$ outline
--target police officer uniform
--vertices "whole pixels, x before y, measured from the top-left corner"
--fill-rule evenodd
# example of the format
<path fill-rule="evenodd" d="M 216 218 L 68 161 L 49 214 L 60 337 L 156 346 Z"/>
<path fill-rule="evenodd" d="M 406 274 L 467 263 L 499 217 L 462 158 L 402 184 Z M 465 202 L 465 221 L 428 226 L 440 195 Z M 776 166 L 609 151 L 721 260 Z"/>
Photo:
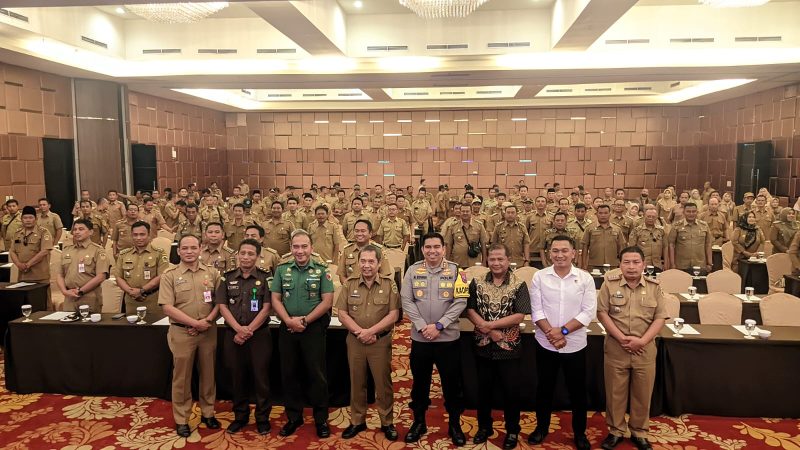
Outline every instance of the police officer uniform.
<path fill-rule="evenodd" d="M 654 339 L 649 341 L 642 349 L 642 355 L 632 354 L 625 350 L 618 341 L 609 334 L 605 337 L 604 348 L 604 371 L 606 398 L 606 421 L 612 435 L 622 437 L 630 430 L 632 437 L 647 439 L 650 404 L 655 379 L 657 348 Z M 655 320 L 668 318 L 664 294 L 656 279 L 642 276 L 634 289 L 630 287 L 619 269 L 615 269 L 605 274 L 605 280 L 598 294 L 598 313 L 607 315 L 623 335 L 642 337 Z M 626 424 L 625 415 L 630 402 L 630 418 Z"/>
<path fill-rule="evenodd" d="M 112 274 L 118 279 L 123 279 L 131 288 L 142 288 L 153 279 L 162 274 L 169 267 L 168 256 L 159 248 L 154 247 L 150 243 L 140 251 L 133 247 L 121 251 L 112 270 Z M 123 298 L 125 311 L 130 314 L 134 313 L 137 307 L 142 306 L 147 307 L 147 313 L 151 315 L 155 313 L 162 314 L 162 310 L 158 305 L 158 297 L 155 293 L 159 286 L 155 286 L 142 297 L 134 298 L 126 292 Z"/>
<path fill-rule="evenodd" d="M 82 243 L 75 242 L 71 245 L 64 247 L 61 264 L 61 274 L 64 279 L 66 289 L 79 289 L 100 273 L 108 274 L 110 262 L 106 255 L 104 248 L 88 240 Z M 81 296 L 76 299 L 66 297 L 64 303 L 64 311 L 77 311 L 80 305 L 89 305 L 92 312 L 98 313 L 102 312 L 102 290 L 100 284 L 94 289 L 89 292 L 83 292 Z"/>
<path fill-rule="evenodd" d="M 660 270 L 663 270 L 664 264 L 665 253 L 667 249 L 666 230 L 659 223 L 655 223 L 652 227 L 647 226 L 644 222 L 631 230 L 631 233 L 628 242 L 628 246 L 638 246 L 644 253 L 644 261 L 646 265 L 651 265 Z"/>
<path fill-rule="evenodd" d="M 287 419 L 292 422 L 302 422 L 303 398 L 307 396 L 312 407 L 315 421 L 318 425 L 328 422 L 328 388 L 326 370 L 326 331 L 331 317 L 326 314 L 308 324 L 303 332 L 293 334 L 283 322 L 279 329 L 279 349 L 281 360 L 281 373 L 285 396 L 285 406 Z M 321 303 L 323 294 L 332 294 L 334 290 L 332 277 L 326 264 L 317 262 L 312 258 L 301 268 L 292 257 L 288 262 L 279 265 L 269 291 L 281 295 L 281 301 L 289 317 L 306 317 Z M 301 372 L 305 374 L 306 386 L 301 386 L 298 376 Z"/>
<path fill-rule="evenodd" d="M 38 283 L 50 283 L 50 270 L 49 266 L 50 256 L 49 252 L 53 247 L 53 241 L 51 236 L 47 229 L 36 224 L 30 231 L 21 226 L 16 232 L 9 253 L 15 255 L 21 264 L 29 261 L 36 255 L 43 250 L 49 251 L 45 256 L 25 272 L 19 271 L 19 281 L 33 282 Z"/>
<path fill-rule="evenodd" d="M 234 342 L 236 332 L 230 323 L 226 328 L 223 344 L 223 358 L 231 374 L 234 421 L 244 424 L 248 423 L 250 412 L 249 404 L 250 392 L 250 382 L 255 396 L 255 418 L 260 430 L 268 429 L 270 411 L 269 400 L 270 387 L 269 382 L 269 367 L 273 346 L 269 324 L 268 307 L 271 302 L 269 287 L 271 273 L 256 266 L 248 276 L 244 277 L 241 269 L 237 268 L 225 272 L 217 289 L 215 300 L 217 304 L 226 306 L 238 325 L 250 326 L 260 314 L 266 315 L 256 329 L 252 330 L 253 335 L 241 345 Z"/>
<path fill-rule="evenodd" d="M 277 220 L 270 218 L 261 224 L 265 234 L 263 240 L 264 245 L 274 249 L 278 254 L 282 255 L 290 251 L 291 234 L 295 229 L 294 225 L 290 222 L 282 219 Z"/>
<path fill-rule="evenodd" d="M 391 370 L 392 337 L 393 325 L 376 334 L 376 343 L 364 344 L 353 334 L 349 332 L 346 340 L 348 361 L 350 372 L 350 405 L 351 425 L 366 424 L 367 400 L 367 370 L 368 366 L 375 384 L 375 394 L 381 426 L 385 427 L 393 424 L 393 392 Z M 391 276 L 379 274 L 375 279 L 371 287 L 367 287 L 363 278 L 358 274 L 349 277 L 343 285 L 335 309 L 346 312 L 360 328 L 367 329 L 376 325 L 392 311 L 399 310 L 400 304 L 398 288 Z"/>
<path fill-rule="evenodd" d="M 336 275 L 340 277 L 340 280 L 345 280 L 348 278 L 360 275 L 360 268 L 358 262 L 361 249 L 355 243 L 351 243 L 344 247 L 338 261 L 337 271 Z M 389 266 L 388 259 L 384 257 L 380 261 L 378 271 L 380 276 L 386 276 L 393 277 L 394 272 L 393 268 Z M 371 240 L 367 243 L 372 245 L 382 251 L 385 249 L 382 245 Z"/>
<path fill-rule="evenodd" d="M 512 225 L 505 221 L 496 226 L 492 235 L 491 243 L 501 243 L 505 244 L 510 252 L 508 256 L 511 263 L 515 263 L 517 268 L 525 266 L 529 259 L 529 255 L 524 254 L 526 246 L 529 248 L 530 240 L 526 228 L 520 223 L 515 221 Z"/>
<path fill-rule="evenodd" d="M 614 267 L 619 267 L 619 253 L 625 246 L 625 242 L 623 232 L 613 224 L 608 223 L 604 226 L 598 222 L 590 225 L 586 230 L 583 236 L 582 243 L 584 257 L 587 262 L 586 265 L 588 269 L 598 268 L 602 268 L 604 264 L 608 264 Z"/>
<path fill-rule="evenodd" d="M 199 371 L 199 385 L 198 396 L 201 412 L 204 418 L 214 417 L 214 405 L 216 397 L 215 372 L 215 365 L 217 341 L 217 328 L 214 320 L 208 318 L 214 308 L 214 294 L 219 282 L 219 272 L 215 269 L 199 263 L 195 271 L 182 262 L 176 266 L 169 268 L 163 273 L 159 290 L 158 305 L 172 305 L 194 320 L 208 320 L 210 326 L 206 331 L 193 336 L 189 334 L 190 329 L 187 325 L 171 320 L 167 336 L 168 345 L 173 355 L 173 371 L 171 396 L 174 420 L 177 425 L 186 425 L 190 416 L 193 402 L 191 384 L 193 367 L 196 359 Z"/>
<path fill-rule="evenodd" d="M 203 245 L 199 258 L 200 262 L 213 268 L 223 273 L 236 267 L 237 265 L 236 252 L 225 244 L 222 244 L 212 251 L 208 245 Z"/>
<path fill-rule="evenodd" d="M 713 239 L 710 229 L 704 221 L 697 220 L 693 223 L 688 223 L 684 218 L 672 225 L 668 239 L 669 244 L 674 246 L 675 261 L 672 261 L 674 268 L 687 271 L 692 269 L 695 266 L 700 266 L 704 272 L 707 265 L 711 265 L 711 261 L 707 261 L 707 251 L 709 254 Z"/>

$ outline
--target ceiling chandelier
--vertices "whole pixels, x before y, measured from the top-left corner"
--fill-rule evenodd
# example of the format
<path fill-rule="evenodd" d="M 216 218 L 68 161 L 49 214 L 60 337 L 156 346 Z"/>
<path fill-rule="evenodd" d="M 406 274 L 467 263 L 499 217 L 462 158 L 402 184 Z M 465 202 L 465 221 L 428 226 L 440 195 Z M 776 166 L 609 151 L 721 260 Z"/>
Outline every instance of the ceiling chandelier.
<path fill-rule="evenodd" d="M 701 4 L 717 8 L 736 7 L 747 7 L 760 6 L 766 4 L 770 0 L 698 0 Z"/>
<path fill-rule="evenodd" d="M 182 3 L 144 4 L 137 4 L 125 5 L 126 8 L 133 13 L 147 20 L 162 23 L 193 23 L 201 20 L 229 6 L 228 2 L 214 2 L 192 3 L 186 2 Z"/>
<path fill-rule="evenodd" d="M 462 18 L 470 14 L 489 0 L 399 0 L 401 5 L 408 8 L 421 17 L 425 19 Z"/>

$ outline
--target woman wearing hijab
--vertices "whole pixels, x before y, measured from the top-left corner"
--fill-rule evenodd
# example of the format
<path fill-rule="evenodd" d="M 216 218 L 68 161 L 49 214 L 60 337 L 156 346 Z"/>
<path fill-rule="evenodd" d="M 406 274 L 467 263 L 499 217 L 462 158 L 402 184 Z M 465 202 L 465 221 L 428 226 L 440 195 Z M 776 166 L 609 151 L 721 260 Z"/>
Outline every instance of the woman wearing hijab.
<path fill-rule="evenodd" d="M 733 211 L 736 206 L 732 196 L 731 192 L 725 192 L 722 196 L 722 200 L 718 209 L 725 212 L 729 218 L 732 218 Z"/>
<path fill-rule="evenodd" d="M 688 201 L 692 202 L 696 204 L 698 208 L 698 210 L 702 210 L 704 203 L 704 202 L 700 193 L 698 189 L 692 189 L 690 192 L 690 197 Z"/>
<path fill-rule="evenodd" d="M 773 213 L 774 218 L 775 217 L 779 217 L 779 216 L 781 212 L 784 208 L 780 205 L 780 199 L 777 197 L 773 197 L 770 202 L 769 206 Z"/>
<path fill-rule="evenodd" d="M 779 220 L 774 222 L 769 234 L 769 239 L 773 246 L 773 253 L 786 253 L 794 236 L 800 228 L 795 220 L 796 218 L 796 212 L 791 208 L 784 208 L 779 215 Z"/>
<path fill-rule="evenodd" d="M 671 189 L 665 189 L 662 194 L 660 199 L 657 202 L 658 214 L 662 219 L 667 219 L 676 204 L 675 200 L 673 198 L 673 193 Z"/>
<path fill-rule="evenodd" d="M 740 258 L 748 258 L 755 255 L 761 245 L 765 240 L 765 236 L 757 225 L 756 215 L 752 211 L 740 217 L 731 239 L 734 250 L 731 266 L 731 270 L 738 273 L 738 262 Z"/>

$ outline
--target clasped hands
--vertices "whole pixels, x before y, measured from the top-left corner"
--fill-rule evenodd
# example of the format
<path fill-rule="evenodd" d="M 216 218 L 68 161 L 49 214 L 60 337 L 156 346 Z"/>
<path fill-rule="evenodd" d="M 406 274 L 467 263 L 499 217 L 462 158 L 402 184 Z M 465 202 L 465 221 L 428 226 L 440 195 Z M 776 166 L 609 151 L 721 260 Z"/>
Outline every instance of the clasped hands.
<path fill-rule="evenodd" d="M 234 342 L 239 345 L 242 345 L 253 336 L 253 330 L 248 326 L 239 326 L 234 329 L 238 333 L 234 337 Z"/>
<path fill-rule="evenodd" d="M 624 335 L 622 339 L 618 341 L 622 347 L 624 349 L 629 353 L 635 355 L 640 356 L 645 353 L 643 349 L 646 343 L 642 338 L 634 336 L 630 336 Z"/>
<path fill-rule="evenodd" d="M 560 328 L 552 327 L 544 333 L 548 341 L 552 345 L 557 349 L 561 349 L 565 347 L 567 343 L 565 334 L 563 335 Z"/>
<path fill-rule="evenodd" d="M 374 344 L 377 340 L 376 332 L 375 332 L 370 329 L 360 329 L 352 333 L 356 336 L 356 337 L 362 344 L 369 345 Z"/>
<path fill-rule="evenodd" d="M 206 331 L 210 328 L 211 324 L 204 319 L 195 321 L 192 327 L 189 327 L 187 332 L 191 336 L 196 336 Z"/>
<path fill-rule="evenodd" d="M 304 325 L 304 321 L 305 317 L 291 317 L 284 322 L 287 328 L 290 333 L 298 333 L 302 332 L 306 329 L 306 325 Z"/>
<path fill-rule="evenodd" d="M 492 322 L 488 322 L 484 320 L 482 320 L 476 324 L 475 328 L 480 334 L 488 336 L 493 342 L 500 342 L 503 338 L 503 334 L 501 331 L 494 329 L 494 326 Z"/>

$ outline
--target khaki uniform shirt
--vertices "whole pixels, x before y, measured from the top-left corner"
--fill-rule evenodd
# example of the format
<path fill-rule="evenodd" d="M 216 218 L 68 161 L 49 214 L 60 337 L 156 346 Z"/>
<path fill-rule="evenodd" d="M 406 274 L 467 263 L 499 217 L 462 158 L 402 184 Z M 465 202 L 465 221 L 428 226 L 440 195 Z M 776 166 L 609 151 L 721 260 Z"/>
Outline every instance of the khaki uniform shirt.
<path fill-rule="evenodd" d="M 344 213 L 345 213 L 349 212 L 350 208 L 350 204 L 345 200 L 339 201 L 341 200 L 337 200 L 332 203 L 331 211 L 338 208 L 339 209 Z"/>
<path fill-rule="evenodd" d="M 606 226 L 596 223 L 587 227 L 583 237 L 582 244 L 588 253 L 588 261 L 587 266 L 592 267 L 598 267 L 608 263 L 613 267 L 619 267 L 619 252 L 624 248 L 626 243 L 622 231 L 614 225 L 609 223 Z"/>
<path fill-rule="evenodd" d="M 66 246 L 63 250 L 61 266 L 61 273 L 64 278 L 66 289 L 80 288 L 87 283 L 98 274 L 109 272 L 110 261 L 102 247 L 89 241 L 82 244 L 75 242 L 71 246 Z M 101 286 L 97 286 L 94 290 L 83 295 L 79 300 L 99 299 L 98 303 L 102 306 L 102 293 Z"/>
<path fill-rule="evenodd" d="M 632 229 L 628 242 L 628 246 L 638 246 L 643 252 L 645 256 L 644 260 L 646 265 L 651 265 L 663 270 L 663 266 L 667 241 L 666 239 L 667 235 L 664 227 L 657 223 L 652 227 L 648 227 L 644 223 Z"/>
<path fill-rule="evenodd" d="M 356 215 L 353 211 L 347 213 L 343 216 L 342 223 L 342 231 L 347 241 L 351 242 L 355 240 L 354 233 L 354 229 L 355 223 L 359 220 L 367 220 L 372 223 L 371 217 L 363 210 L 360 214 Z"/>
<path fill-rule="evenodd" d="M 568 224 L 562 231 L 555 228 L 550 228 L 545 231 L 542 250 L 545 254 L 545 258 L 542 262 L 545 267 L 547 267 L 551 265 L 549 254 L 549 250 L 552 239 L 558 236 L 566 236 L 572 238 L 575 243 L 576 250 L 579 249 L 583 235 L 578 228 Z M 577 260 L 572 263 L 577 264 Z"/>
<path fill-rule="evenodd" d="M 405 237 L 410 237 L 410 226 L 403 220 L 397 217 L 393 219 L 389 218 L 384 219 L 377 228 L 377 235 L 381 238 L 383 245 L 392 248 L 397 248 L 402 246 Z"/>
<path fill-rule="evenodd" d="M 625 215 L 621 216 L 611 215 L 610 222 L 618 227 L 623 233 L 623 238 L 627 241 L 630 234 L 631 229 L 633 228 L 634 224 L 633 220 Z"/>
<path fill-rule="evenodd" d="M 684 219 L 673 224 L 668 239 L 669 244 L 674 246 L 675 259 L 674 264 L 676 268 L 685 270 L 694 266 L 699 266 L 703 267 L 707 265 L 706 256 L 706 251 L 711 247 L 713 239 L 710 229 L 706 223 L 699 220 L 692 224 L 688 224 Z"/>
<path fill-rule="evenodd" d="M 141 221 L 147 222 L 150 226 L 150 239 L 154 238 L 158 236 L 158 231 L 162 229 L 162 226 L 166 224 L 165 219 L 155 206 L 148 214 L 143 208 L 140 212 L 139 217 Z"/>
<path fill-rule="evenodd" d="M 125 219 L 119 221 L 115 224 L 111 239 L 117 243 L 118 251 L 133 247 L 133 243 L 131 234 L 132 232 L 131 228 L 132 224 Z"/>
<path fill-rule="evenodd" d="M 47 229 L 41 226 L 36 226 L 29 231 L 22 227 L 18 229 L 14 237 L 12 245 L 9 251 L 17 256 L 21 263 L 29 261 L 42 250 L 52 250 L 53 246 L 53 240 Z M 26 272 L 19 272 L 19 281 L 28 281 L 49 282 L 50 278 L 50 269 L 49 264 L 50 258 L 49 253 Z"/>
<path fill-rule="evenodd" d="M 723 213 L 718 211 L 717 213 L 713 214 L 707 211 L 699 214 L 698 219 L 707 223 L 711 231 L 713 240 L 712 245 L 721 245 L 729 240 L 728 233 L 728 221 L 727 216 Z"/>
<path fill-rule="evenodd" d="M 97 244 L 102 246 L 102 239 L 104 235 L 108 234 L 108 232 L 114 230 L 109 230 L 108 224 L 102 215 L 96 212 L 92 212 L 88 217 L 80 216 L 74 218 L 77 219 L 88 219 L 92 223 L 93 229 L 93 233 L 91 237 L 91 241 Z"/>
<path fill-rule="evenodd" d="M 579 230 L 581 238 L 583 234 L 588 226 L 596 222 L 585 216 L 583 221 L 579 221 L 573 217 L 572 219 L 568 221 L 568 226 L 571 224 Z"/>
<path fill-rule="evenodd" d="M 222 207 L 218 206 L 210 207 L 204 206 L 199 209 L 198 214 L 204 224 L 215 222 L 223 223 L 228 220 L 228 216 L 226 212 Z"/>
<path fill-rule="evenodd" d="M 37 215 L 37 225 L 42 227 L 46 229 L 50 234 L 50 236 L 54 239 L 58 232 L 64 228 L 62 221 L 59 215 L 51 211 L 45 215 L 41 214 Z"/>
<path fill-rule="evenodd" d="M 339 257 L 337 271 L 336 275 L 345 279 L 352 277 L 356 277 L 360 276 L 360 268 L 358 262 L 359 260 L 360 250 L 355 243 L 351 243 L 343 248 L 341 256 Z M 379 266 L 379 276 L 386 276 L 393 277 L 394 269 L 389 265 L 387 256 L 384 254 L 381 259 Z M 374 241 L 370 241 L 369 244 L 373 245 L 380 249 L 383 253 L 384 247 Z"/>
<path fill-rule="evenodd" d="M 185 216 L 178 225 L 175 239 L 178 243 L 183 236 L 192 235 L 196 237 L 202 241 L 202 222 L 199 216 L 197 216 L 194 222 L 190 222 Z"/>
<path fill-rule="evenodd" d="M 761 230 L 765 235 L 765 236 L 769 235 L 772 224 L 775 219 L 772 210 L 766 206 L 762 209 L 755 207 L 751 210 L 755 214 L 756 218 L 756 223 Z"/>
<path fill-rule="evenodd" d="M 524 225 L 519 222 L 515 222 L 509 225 L 505 220 L 494 228 L 491 239 L 491 243 L 502 243 L 506 245 L 510 251 L 509 258 L 511 263 L 516 263 L 518 267 L 522 267 L 525 260 L 528 260 L 528 255 L 524 254 L 525 247 L 530 245 L 530 239 Z"/>
<path fill-rule="evenodd" d="M 107 210 L 109 223 L 113 224 L 121 220 L 125 217 L 125 205 L 117 199 L 116 201 L 112 202 L 109 201 L 108 209 Z"/>
<path fill-rule="evenodd" d="M 17 212 L 14 216 L 7 215 L 2 218 L 2 223 L 0 226 L 0 236 L 2 236 L 6 250 L 10 250 L 12 242 L 17 230 L 22 227 L 21 217 L 21 213 Z"/>
<path fill-rule="evenodd" d="M 162 209 L 164 218 L 166 223 L 173 231 L 178 224 L 181 216 L 180 211 L 177 206 L 173 203 L 169 202 L 170 203 L 166 203 Z"/>
<path fill-rule="evenodd" d="M 376 277 L 371 287 L 367 286 L 362 276 L 354 276 L 347 279 L 341 290 L 335 306 L 337 310 L 345 310 L 350 317 L 362 328 L 367 329 L 377 324 L 391 312 L 400 308 L 400 298 L 398 289 L 392 277 L 383 275 Z M 394 325 L 390 325 L 388 330 L 392 329 Z"/>
<path fill-rule="evenodd" d="M 263 241 L 266 246 L 274 249 L 277 253 L 281 255 L 290 251 L 291 233 L 296 229 L 290 221 L 269 219 L 261 224 L 265 234 Z"/>
<path fill-rule="evenodd" d="M 154 278 L 162 274 L 169 266 L 168 256 L 160 249 L 149 244 L 140 252 L 134 247 L 121 251 L 112 269 L 112 274 L 115 278 L 124 280 L 129 285 L 134 288 L 142 288 Z M 156 305 L 157 298 L 155 292 L 141 300 L 145 303 Z M 124 302 L 135 302 L 136 300 L 125 292 L 124 297 Z M 156 312 L 155 308 L 154 310 L 147 312 Z"/>
<path fill-rule="evenodd" d="M 483 252 L 475 257 L 470 257 L 467 252 L 468 246 L 467 241 L 474 243 L 480 242 L 484 251 L 489 243 L 489 236 L 484 227 L 478 222 L 471 218 L 469 225 L 464 225 L 463 220 L 449 227 L 447 236 L 445 236 L 445 243 L 448 255 L 447 259 L 454 262 L 463 268 L 474 266 L 478 262 L 482 262 L 483 258 Z"/>
<path fill-rule="evenodd" d="M 218 271 L 201 263 L 193 272 L 184 262 L 168 269 L 163 273 L 160 283 L 158 305 L 172 305 L 193 319 L 200 320 L 208 316 L 214 308 L 214 297 L 220 278 Z"/>
<path fill-rule="evenodd" d="M 322 259 L 326 261 L 337 261 L 339 253 L 343 247 L 344 241 L 340 227 L 332 222 L 326 221 L 322 226 L 315 219 L 308 227 L 308 231 L 312 238 L 314 250 L 319 253 Z"/>
<path fill-rule="evenodd" d="M 749 207 L 744 204 L 733 207 L 732 217 L 731 218 L 734 223 L 738 223 L 740 217 L 750 210 L 755 207 L 754 203 Z"/>
<path fill-rule="evenodd" d="M 246 229 L 251 223 L 244 219 L 243 219 L 241 224 L 237 225 L 232 219 L 223 225 L 223 229 L 226 237 L 228 247 L 229 247 L 235 251 L 237 251 L 241 242 L 244 238 Z"/>
<path fill-rule="evenodd" d="M 270 273 L 270 276 L 275 273 L 275 270 L 278 265 L 280 260 L 280 256 L 275 250 L 268 247 L 262 247 L 262 251 L 256 264 L 259 268 Z"/>
<path fill-rule="evenodd" d="M 220 305 L 225 304 L 239 325 L 246 326 L 251 323 L 265 306 L 271 303 L 271 295 L 269 289 L 269 284 L 272 274 L 257 267 L 245 278 L 239 268 L 234 269 L 224 273 L 216 291 L 215 302 Z M 268 319 L 261 327 L 268 326 Z"/>
<path fill-rule="evenodd" d="M 295 229 L 307 229 L 309 221 L 309 217 L 299 210 L 298 210 L 293 213 L 289 211 L 284 212 L 282 216 L 283 220 L 293 223 Z"/>
<path fill-rule="evenodd" d="M 431 216 L 433 212 L 431 205 L 427 200 L 423 199 L 415 199 L 411 204 L 411 217 L 415 224 L 421 224 L 419 225 L 426 223 L 429 216 Z"/>
<path fill-rule="evenodd" d="M 546 230 L 552 227 L 552 216 L 546 213 L 541 214 L 537 211 L 528 216 L 528 222 L 526 225 L 531 241 L 531 252 L 538 253 L 544 246 L 544 236 Z"/>
<path fill-rule="evenodd" d="M 222 244 L 218 248 L 211 251 L 207 245 L 203 245 L 199 258 L 201 263 L 212 267 L 222 273 L 229 271 L 237 266 L 236 252 L 226 245 Z"/>

